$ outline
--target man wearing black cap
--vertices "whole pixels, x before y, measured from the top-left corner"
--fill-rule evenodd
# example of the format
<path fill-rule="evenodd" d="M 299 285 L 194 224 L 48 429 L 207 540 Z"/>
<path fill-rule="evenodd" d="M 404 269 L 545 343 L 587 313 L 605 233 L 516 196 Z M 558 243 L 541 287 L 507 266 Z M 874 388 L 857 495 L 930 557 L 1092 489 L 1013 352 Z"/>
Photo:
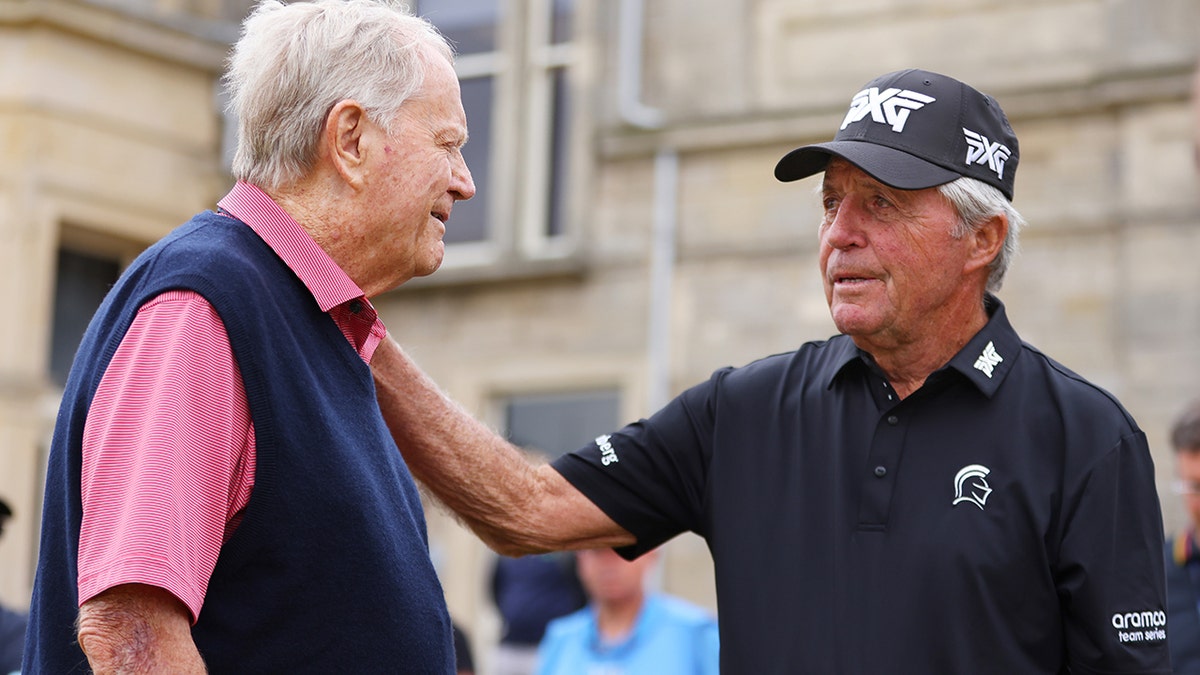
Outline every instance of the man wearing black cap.
<path fill-rule="evenodd" d="M 1162 524 L 1146 438 L 1116 399 L 1020 340 L 996 295 L 1015 250 L 1022 220 L 1011 204 L 1019 155 L 1017 139 L 995 100 L 942 74 L 911 70 L 882 75 L 856 93 L 833 141 L 799 148 L 780 160 L 775 175 L 785 182 L 823 172 L 819 259 L 826 295 L 839 335 L 737 368 L 723 368 L 655 413 L 548 465 L 533 468 L 511 447 L 451 404 L 392 341 L 381 347 L 373 364 L 381 407 L 414 473 L 493 547 L 510 554 L 550 549 L 612 546 L 631 559 L 688 529 L 706 538 L 715 561 L 723 671 L 738 673 L 1169 673 L 1162 559 Z"/>

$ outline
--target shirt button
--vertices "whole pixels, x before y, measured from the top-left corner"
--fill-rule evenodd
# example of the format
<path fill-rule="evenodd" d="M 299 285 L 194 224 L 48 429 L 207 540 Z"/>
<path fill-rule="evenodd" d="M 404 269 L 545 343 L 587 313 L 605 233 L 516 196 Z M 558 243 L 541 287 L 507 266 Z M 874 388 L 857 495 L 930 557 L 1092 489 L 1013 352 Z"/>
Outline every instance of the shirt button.
<path fill-rule="evenodd" d="M 887 472 L 887 468 L 881 465 L 874 468 L 874 475 L 878 478 L 882 478 L 886 476 Z"/>
<path fill-rule="evenodd" d="M 363 309 L 363 305 L 360 300 L 355 299 L 350 302 L 348 307 L 351 313 L 358 314 Z"/>
<path fill-rule="evenodd" d="M 894 415 L 889 415 L 886 421 L 889 425 L 894 426 L 898 424 L 899 420 L 898 416 Z"/>

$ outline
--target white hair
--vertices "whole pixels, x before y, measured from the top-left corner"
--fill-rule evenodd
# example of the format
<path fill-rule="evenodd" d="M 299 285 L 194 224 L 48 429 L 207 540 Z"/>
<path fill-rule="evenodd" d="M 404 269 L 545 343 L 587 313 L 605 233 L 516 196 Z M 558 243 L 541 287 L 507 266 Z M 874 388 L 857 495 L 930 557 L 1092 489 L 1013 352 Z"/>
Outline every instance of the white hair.
<path fill-rule="evenodd" d="M 994 293 L 999 291 L 1007 271 L 1019 250 L 1019 232 L 1027 223 L 998 188 L 973 178 L 961 177 L 937 187 L 940 193 L 950 201 L 959 216 L 959 223 L 952 235 L 961 238 L 973 232 L 989 219 L 1002 214 L 1007 217 L 1008 229 L 1001 249 L 989 265 L 988 291 Z"/>
<path fill-rule="evenodd" d="M 233 177 L 272 190 L 294 183 L 312 169 L 320 134 L 330 109 L 341 100 L 352 99 L 360 102 L 370 119 L 391 133 L 391 125 L 403 103 L 418 93 L 426 75 L 426 47 L 452 62 L 454 52 L 443 36 L 426 20 L 412 15 L 405 5 L 385 0 L 318 0 L 286 4 L 278 0 L 262 0 L 244 22 L 242 36 L 233 48 L 224 80 L 230 103 L 227 109 L 238 119 L 238 142 L 232 165 Z"/>

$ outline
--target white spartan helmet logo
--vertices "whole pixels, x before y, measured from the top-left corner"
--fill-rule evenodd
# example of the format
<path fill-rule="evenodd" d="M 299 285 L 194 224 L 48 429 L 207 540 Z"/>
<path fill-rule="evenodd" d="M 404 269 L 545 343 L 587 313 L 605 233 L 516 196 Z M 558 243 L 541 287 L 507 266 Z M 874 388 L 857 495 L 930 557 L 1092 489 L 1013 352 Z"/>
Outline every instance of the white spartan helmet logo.
<path fill-rule="evenodd" d="M 962 502 L 973 503 L 982 510 L 989 495 L 993 491 L 986 480 L 986 476 L 990 473 L 989 469 L 982 465 L 974 464 L 963 467 L 957 474 L 955 478 L 955 498 L 952 505 L 957 505 Z"/>

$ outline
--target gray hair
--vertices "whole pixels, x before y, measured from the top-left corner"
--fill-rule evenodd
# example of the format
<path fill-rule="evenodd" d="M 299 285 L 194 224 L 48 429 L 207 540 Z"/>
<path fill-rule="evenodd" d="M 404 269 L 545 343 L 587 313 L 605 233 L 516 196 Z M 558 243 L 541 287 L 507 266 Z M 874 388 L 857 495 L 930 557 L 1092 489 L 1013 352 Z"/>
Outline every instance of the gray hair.
<path fill-rule="evenodd" d="M 443 36 L 426 20 L 412 15 L 405 5 L 385 0 L 322 0 L 285 4 L 279 0 L 262 0 L 244 22 L 242 36 L 233 48 L 224 82 L 229 98 L 228 111 L 238 119 L 238 142 L 232 165 L 233 177 L 269 189 L 278 189 L 303 177 L 313 166 L 321 129 L 331 108 L 341 100 L 352 99 L 360 102 L 370 119 L 388 131 L 402 104 L 419 92 L 426 74 L 425 47 L 453 62 L 453 50 Z"/>
<path fill-rule="evenodd" d="M 1000 290 L 1006 273 L 1019 249 L 1019 234 L 1026 222 L 1009 201 L 997 188 L 973 178 L 962 177 L 937 187 L 942 195 L 952 203 L 959 217 L 959 223 L 952 235 L 960 238 L 968 235 L 990 219 L 1001 214 L 1007 216 L 1008 228 L 1001 250 L 989 265 L 987 291 L 994 293 Z"/>

